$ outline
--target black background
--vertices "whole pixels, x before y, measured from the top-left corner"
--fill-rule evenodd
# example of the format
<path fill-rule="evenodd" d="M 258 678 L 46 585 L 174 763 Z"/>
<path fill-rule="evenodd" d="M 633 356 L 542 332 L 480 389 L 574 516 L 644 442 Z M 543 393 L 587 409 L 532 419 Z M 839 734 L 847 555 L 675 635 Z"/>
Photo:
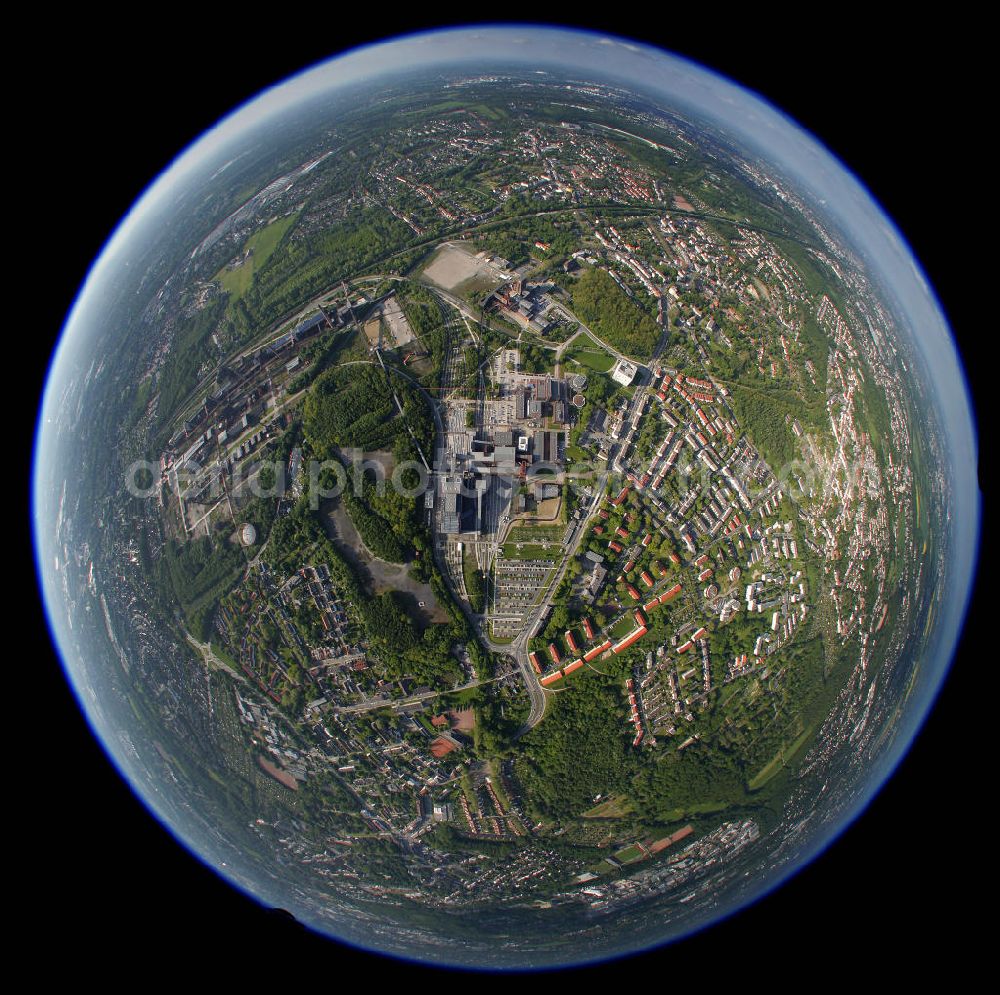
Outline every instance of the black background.
<path fill-rule="evenodd" d="M 91 262 L 137 196 L 177 153 L 230 110 L 268 85 L 341 49 L 378 38 L 378 29 L 330 15 L 318 22 L 290 11 L 288 23 L 233 24 L 244 16 L 233 10 L 223 24 L 166 23 L 125 43 L 91 23 L 77 35 L 65 25 L 40 48 L 35 74 L 41 96 L 31 98 L 24 132 L 32 164 L 22 177 L 34 251 L 46 262 L 26 277 L 33 290 L 24 377 L 18 378 L 29 426 L 59 328 Z M 36 865 L 26 913 L 29 928 L 53 936 L 65 956 L 92 959 L 95 974 L 114 964 L 145 965 L 155 978 L 210 974 L 293 980 L 315 967 L 334 985 L 358 970 L 383 983 L 466 982 L 345 948 L 300 929 L 238 894 L 181 849 L 132 796 L 88 733 L 47 640 L 41 609 L 33 601 L 32 667 L 20 667 L 20 681 L 41 674 L 46 727 L 55 738 L 50 757 L 29 764 L 43 788 L 22 853 Z M 965 212 L 980 180 L 975 157 L 957 152 L 962 135 L 978 142 L 968 102 L 976 55 L 961 32 L 937 21 L 907 35 L 845 17 L 818 30 L 788 21 L 780 30 L 762 10 L 731 19 L 704 6 L 709 32 L 678 16 L 675 29 L 656 33 L 638 23 L 590 19 L 589 26 L 650 41 L 707 64 L 762 94 L 815 134 L 857 174 L 900 227 L 937 289 L 964 352 L 980 410 L 986 365 L 976 334 L 981 301 L 967 283 L 973 223 Z M 980 665 L 982 595 L 977 595 L 955 666 L 931 717 L 901 767 L 864 814 L 831 849 L 777 892 L 711 930 L 647 955 L 586 970 L 590 979 L 630 984 L 653 970 L 668 983 L 746 973 L 802 984 L 853 973 L 856 956 L 952 958 L 967 946 L 970 915 L 961 856 L 949 848 L 977 817 L 968 740 L 969 669 Z M 392 17 L 391 33 L 434 25 Z"/>

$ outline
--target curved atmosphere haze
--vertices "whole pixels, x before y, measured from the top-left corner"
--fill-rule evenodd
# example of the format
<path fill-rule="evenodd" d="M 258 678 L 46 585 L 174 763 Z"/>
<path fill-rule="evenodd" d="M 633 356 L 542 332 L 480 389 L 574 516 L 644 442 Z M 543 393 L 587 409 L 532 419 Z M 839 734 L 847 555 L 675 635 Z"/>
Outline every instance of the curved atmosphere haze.
<path fill-rule="evenodd" d="M 434 964 L 487 970 L 564 967 L 621 956 L 682 938 L 745 907 L 812 860 L 865 808 L 912 744 L 947 673 L 967 608 L 980 535 L 976 432 L 963 367 L 935 294 L 898 230 L 847 169 L 788 117 L 732 80 L 645 44 L 571 29 L 511 25 L 430 31 L 352 50 L 269 89 L 217 124 L 162 172 L 108 241 L 71 310 L 49 372 L 36 435 L 33 492 L 35 550 L 47 614 L 66 674 L 96 736 L 137 795 L 184 846 L 233 885 L 323 934 L 372 951 Z"/>

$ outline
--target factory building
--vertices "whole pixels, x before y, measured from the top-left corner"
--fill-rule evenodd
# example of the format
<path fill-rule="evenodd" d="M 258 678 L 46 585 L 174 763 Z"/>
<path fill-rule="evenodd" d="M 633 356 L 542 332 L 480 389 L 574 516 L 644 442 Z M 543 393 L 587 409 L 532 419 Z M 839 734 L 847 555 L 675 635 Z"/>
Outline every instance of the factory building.
<path fill-rule="evenodd" d="M 442 478 L 441 487 L 441 531 L 446 534 L 458 534 L 461 530 L 460 524 L 462 505 L 462 496 L 461 492 L 462 482 L 461 475 L 451 474 Z"/>

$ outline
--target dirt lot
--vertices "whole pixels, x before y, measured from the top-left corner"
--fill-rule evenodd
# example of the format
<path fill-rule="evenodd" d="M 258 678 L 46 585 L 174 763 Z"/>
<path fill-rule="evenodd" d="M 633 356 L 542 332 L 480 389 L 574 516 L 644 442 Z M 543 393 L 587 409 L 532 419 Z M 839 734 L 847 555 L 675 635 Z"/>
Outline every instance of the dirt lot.
<path fill-rule="evenodd" d="M 281 769 L 261 755 L 258 755 L 258 760 L 260 767 L 272 777 L 291 790 L 298 790 L 298 783 L 294 777 L 289 773 Z"/>
<path fill-rule="evenodd" d="M 395 297 L 391 297 L 383 306 L 382 312 L 397 346 L 401 347 L 414 340 L 414 335 L 398 301 Z"/>
<path fill-rule="evenodd" d="M 450 711 L 449 716 L 454 723 L 453 727 L 455 730 L 468 733 L 474 729 L 475 725 L 475 711 L 472 707 L 463 709 Z"/>
<path fill-rule="evenodd" d="M 458 289 L 475 282 L 478 289 L 491 289 L 499 284 L 502 278 L 496 268 L 481 255 L 473 254 L 467 247 L 447 242 L 438 251 L 423 273 L 424 278 L 449 291 Z"/>
<path fill-rule="evenodd" d="M 556 522 L 560 520 L 561 497 L 546 499 L 538 503 L 535 511 L 522 514 L 515 521 L 515 525 L 531 525 L 537 523 Z"/>

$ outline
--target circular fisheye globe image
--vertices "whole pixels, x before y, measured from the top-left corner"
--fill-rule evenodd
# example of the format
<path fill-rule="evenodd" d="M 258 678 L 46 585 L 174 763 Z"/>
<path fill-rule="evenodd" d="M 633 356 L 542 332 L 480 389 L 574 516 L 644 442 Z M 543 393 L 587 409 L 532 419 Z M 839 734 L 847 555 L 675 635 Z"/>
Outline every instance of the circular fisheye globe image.
<path fill-rule="evenodd" d="M 358 48 L 288 79 L 233 112 L 167 165 L 114 232 L 80 290 L 53 356 L 38 420 L 33 471 L 33 533 L 44 607 L 67 678 L 109 761 L 181 845 L 238 889 L 326 936 L 378 953 L 445 966 L 492 970 L 568 967 L 640 952 L 695 933 L 768 894 L 832 843 L 883 786 L 919 732 L 950 665 L 968 602 L 979 540 L 976 431 L 961 361 L 934 292 L 895 226 L 848 169 L 792 120 L 738 83 L 645 43 L 566 28 L 507 25 L 436 30 Z"/>

